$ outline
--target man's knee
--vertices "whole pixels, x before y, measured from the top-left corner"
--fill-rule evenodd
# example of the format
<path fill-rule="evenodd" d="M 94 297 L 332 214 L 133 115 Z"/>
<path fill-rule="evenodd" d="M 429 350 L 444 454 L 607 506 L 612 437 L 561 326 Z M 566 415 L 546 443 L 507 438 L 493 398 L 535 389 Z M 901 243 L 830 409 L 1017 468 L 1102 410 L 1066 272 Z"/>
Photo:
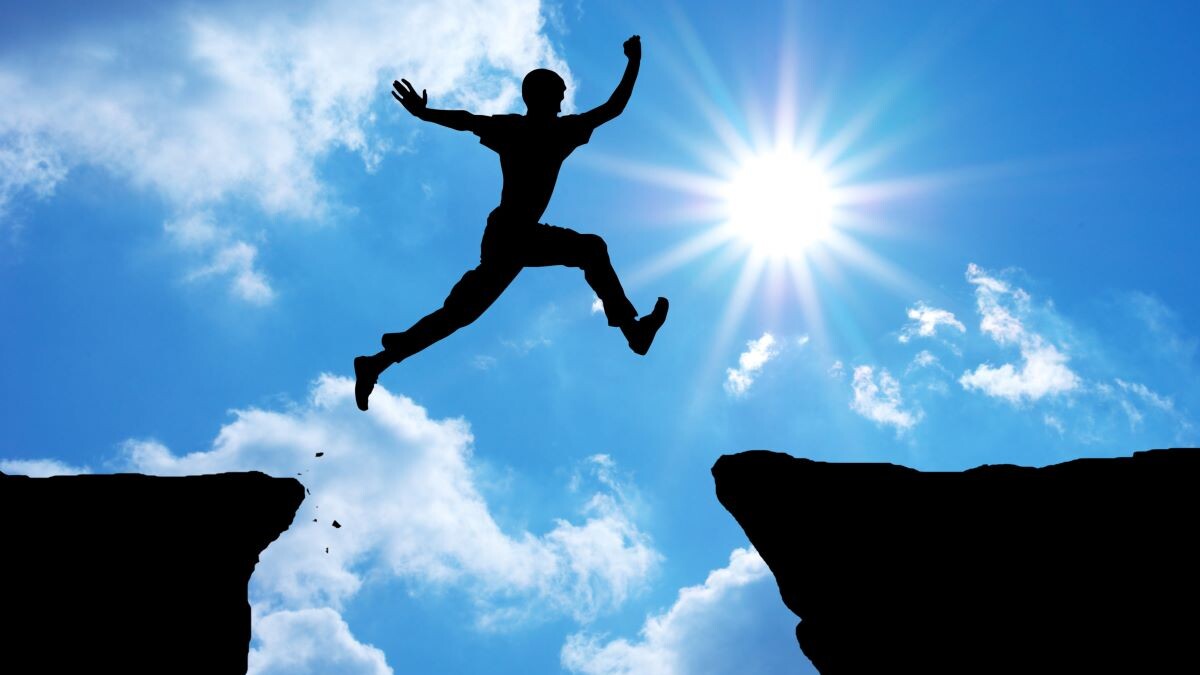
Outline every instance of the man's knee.
<path fill-rule="evenodd" d="M 581 248 L 582 258 L 585 265 L 589 266 L 593 264 L 602 264 L 608 262 L 608 252 L 606 243 L 599 235 L 591 234 L 581 235 Z"/>

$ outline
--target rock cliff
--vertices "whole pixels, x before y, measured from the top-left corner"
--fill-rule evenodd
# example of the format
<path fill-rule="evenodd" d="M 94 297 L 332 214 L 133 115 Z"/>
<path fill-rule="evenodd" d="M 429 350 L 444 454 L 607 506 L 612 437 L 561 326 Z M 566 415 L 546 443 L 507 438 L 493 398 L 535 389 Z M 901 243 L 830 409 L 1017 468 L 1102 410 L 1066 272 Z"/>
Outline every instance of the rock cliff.
<path fill-rule="evenodd" d="M 250 635 L 250 614 L 246 586 L 262 551 L 289 527 L 304 496 L 304 488 L 294 479 L 278 479 L 255 472 L 182 477 L 156 477 L 128 474 L 34 478 L 0 475 L 3 600 L 0 604 L 3 672 L 246 673 Z"/>
<path fill-rule="evenodd" d="M 784 603 L 801 619 L 796 632 L 801 648 L 823 675 L 854 673 L 954 673 L 1181 672 L 1195 667 L 1200 599 L 1200 449 L 1153 450 L 1115 459 L 1082 459 L 1039 469 L 993 464 L 958 473 L 921 472 L 897 465 L 822 463 L 762 450 L 722 456 L 712 469 L 718 498 L 736 519 L 775 575 Z"/>

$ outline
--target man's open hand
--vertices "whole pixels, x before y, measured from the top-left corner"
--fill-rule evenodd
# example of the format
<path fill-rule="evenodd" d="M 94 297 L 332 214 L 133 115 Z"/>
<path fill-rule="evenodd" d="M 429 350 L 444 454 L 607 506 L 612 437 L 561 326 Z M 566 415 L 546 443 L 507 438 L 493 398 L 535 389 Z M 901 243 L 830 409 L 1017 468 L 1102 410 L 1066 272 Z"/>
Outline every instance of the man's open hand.
<path fill-rule="evenodd" d="M 641 49 L 640 36 L 635 35 L 627 39 L 623 44 L 623 50 L 625 55 L 631 59 L 640 59 L 642 54 Z"/>
<path fill-rule="evenodd" d="M 428 100 L 427 92 L 424 89 L 419 97 L 412 85 L 405 78 L 399 81 L 394 81 L 393 86 L 392 96 L 404 106 L 410 113 L 419 118 L 426 109 Z"/>

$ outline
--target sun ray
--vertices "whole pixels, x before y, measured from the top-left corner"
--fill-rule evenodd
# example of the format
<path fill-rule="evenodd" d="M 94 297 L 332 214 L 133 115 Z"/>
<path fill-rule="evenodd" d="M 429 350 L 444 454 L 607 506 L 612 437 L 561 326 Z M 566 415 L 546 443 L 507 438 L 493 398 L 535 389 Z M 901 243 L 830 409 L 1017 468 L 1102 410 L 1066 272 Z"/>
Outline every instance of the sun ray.
<path fill-rule="evenodd" d="M 848 236 L 840 235 L 829 238 L 829 246 L 838 258 L 846 260 L 876 279 L 886 288 L 901 297 L 917 298 L 930 295 L 931 289 L 909 274 Z"/>
<path fill-rule="evenodd" d="M 821 305 L 820 295 L 817 291 L 812 271 L 812 265 L 808 258 L 791 262 L 788 267 L 792 283 L 808 333 L 822 344 L 826 342 L 827 335 Z"/>
<path fill-rule="evenodd" d="M 758 285 L 764 261 L 751 259 L 743 265 L 719 320 L 703 367 L 698 370 L 697 378 L 707 377 L 707 373 L 716 372 L 724 372 L 722 366 L 736 329 L 742 320 L 749 306 L 752 295 Z M 697 381 L 695 391 L 702 391 L 701 383 Z"/>
<path fill-rule="evenodd" d="M 671 167 L 649 164 L 598 152 L 581 159 L 581 164 L 629 178 L 638 179 L 644 182 L 670 188 L 700 196 L 710 196 L 718 193 L 724 186 L 724 182 L 717 178 Z"/>
<path fill-rule="evenodd" d="M 741 111 L 729 89 L 682 9 L 673 3 L 666 6 L 675 31 L 683 45 L 687 60 L 669 59 L 669 64 L 674 67 L 684 88 L 731 155 L 739 156 L 748 150 L 745 140 L 731 119 L 731 115 L 740 115 Z M 699 75 L 699 83 L 693 78 L 692 74 Z"/>
<path fill-rule="evenodd" d="M 719 229 L 710 229 L 686 240 L 662 254 L 651 259 L 633 270 L 628 277 L 628 283 L 633 287 L 650 282 L 683 266 L 729 241 L 729 234 Z"/>

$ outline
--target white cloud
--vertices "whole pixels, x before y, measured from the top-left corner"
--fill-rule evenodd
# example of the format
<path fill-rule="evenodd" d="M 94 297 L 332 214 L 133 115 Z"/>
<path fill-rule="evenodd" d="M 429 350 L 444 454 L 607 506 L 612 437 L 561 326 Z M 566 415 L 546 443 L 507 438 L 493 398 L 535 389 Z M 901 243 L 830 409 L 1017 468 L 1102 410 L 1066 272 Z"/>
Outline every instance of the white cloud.
<path fill-rule="evenodd" d="M 248 656 L 248 675 L 324 675 L 331 672 L 340 675 L 391 675 L 394 671 L 387 663 L 384 653 L 377 648 L 358 642 L 352 635 L 348 625 L 337 612 L 329 608 L 310 608 L 298 610 L 282 610 L 254 618 L 254 622 L 257 644 L 250 649 Z"/>
<path fill-rule="evenodd" d="M 1080 378 L 1066 365 L 1068 357 L 1056 349 L 1053 345 L 1047 344 L 1038 336 L 1028 336 L 1021 349 L 1023 361 L 1019 369 L 1012 364 L 1006 364 L 996 367 L 986 364 L 979 365 L 975 371 L 964 373 L 959 382 L 966 389 L 977 389 L 991 396 L 1005 399 L 1013 403 L 1025 401 L 1036 401 L 1046 396 L 1070 392 L 1080 387 Z"/>
<path fill-rule="evenodd" d="M 643 586 L 661 558 L 638 528 L 610 464 L 589 460 L 594 489 L 586 492 L 578 519 L 558 518 L 547 533 L 505 532 L 498 526 L 478 488 L 470 462 L 473 440 L 467 423 L 461 419 L 433 420 L 413 401 L 376 387 L 370 413 L 364 414 L 353 405 L 353 382 L 322 375 L 306 403 L 281 412 L 255 409 L 236 411 L 234 421 L 222 428 L 210 450 L 177 456 L 156 441 L 129 441 L 125 448 L 130 470 L 168 475 L 257 470 L 273 475 L 297 475 L 311 491 L 292 528 L 264 551 L 251 583 L 252 599 L 263 618 L 278 612 L 328 607 L 337 610 L 368 580 L 404 579 L 422 586 L 455 588 L 472 600 L 479 628 L 503 627 L 529 619 L 565 615 L 583 622 L 620 605 Z M 343 526 L 338 530 L 329 526 L 334 518 Z"/>
<path fill-rule="evenodd" d="M 921 350 L 914 358 L 908 369 L 913 370 L 928 367 L 939 363 L 937 357 L 927 350 Z"/>
<path fill-rule="evenodd" d="M 1144 419 L 1144 416 L 1132 403 L 1125 399 L 1120 399 L 1119 404 L 1129 419 L 1131 429 L 1138 427 Z"/>
<path fill-rule="evenodd" d="M 236 238 L 230 228 L 217 226 L 210 212 L 198 211 L 167 221 L 164 225 L 165 232 L 180 247 L 198 254 L 210 261 L 186 274 L 186 280 L 193 281 L 215 276 L 228 279 L 231 291 L 236 297 L 253 304 L 268 304 L 274 299 L 275 293 L 267 278 L 255 265 L 258 252 L 257 246 Z"/>
<path fill-rule="evenodd" d="M 533 67 L 553 67 L 572 85 L 571 74 L 543 31 L 545 20 L 539 0 L 411 0 L 399 3 L 373 0 L 348 6 L 329 0 L 300 8 L 291 5 L 215 7 L 195 4 L 161 13 L 161 18 L 58 38 L 49 33 L 38 48 L 0 61 L 0 191 L 0 219 L 7 204 L 25 194 L 46 199 L 74 166 L 96 166 L 161 199 L 176 218 L 241 204 L 270 217 L 320 219 L 337 201 L 320 176 L 319 164 L 335 149 L 357 153 L 371 171 L 396 144 L 376 128 L 380 111 L 406 116 L 388 95 L 391 80 L 402 76 L 430 91 L 431 104 L 494 113 L 511 108 L 519 99 L 519 79 Z M 266 276 L 252 268 L 254 253 L 234 224 L 224 224 L 229 244 L 203 251 L 242 299 L 267 302 L 272 292 Z"/>
<path fill-rule="evenodd" d="M 43 146 L 36 137 L 11 131 L 5 132 L 0 126 L 0 226 L 5 222 L 9 204 L 23 193 L 28 193 L 35 197 L 44 199 L 53 195 L 56 185 L 67 177 L 67 168 L 60 157 Z M 0 73 L 0 90 L 4 89 L 3 73 Z"/>
<path fill-rule="evenodd" d="M 1043 420 L 1046 426 L 1051 428 L 1058 432 L 1061 435 L 1065 433 L 1065 427 L 1061 420 L 1057 416 L 1049 414 L 1045 414 Z"/>
<path fill-rule="evenodd" d="M 602 300 L 595 296 L 591 305 L 591 314 L 597 314 L 603 312 L 604 308 Z"/>
<path fill-rule="evenodd" d="M 35 459 L 31 460 L 15 459 L 0 459 L 0 471 L 10 475 L 23 475 L 33 477 L 46 477 L 60 475 L 78 475 L 91 473 L 90 467 L 75 467 L 54 459 Z"/>
<path fill-rule="evenodd" d="M 898 339 L 902 343 L 907 343 L 913 336 L 928 337 L 936 336 L 937 327 L 943 325 L 957 330 L 961 333 L 965 333 L 965 326 L 955 318 L 954 314 L 946 310 L 927 306 L 923 302 L 919 302 L 907 310 L 907 315 L 911 322 L 904 327 Z"/>
<path fill-rule="evenodd" d="M 1030 296 L 1021 289 L 1013 289 L 1008 283 L 990 276 L 973 262 L 968 267 L 966 279 L 976 287 L 977 308 L 981 318 L 980 330 L 988 335 L 999 345 L 1017 344 L 1022 358 L 1020 366 L 1008 363 L 997 366 L 982 363 L 973 371 L 964 372 L 959 381 L 965 390 L 977 389 L 988 395 L 1004 399 L 1016 404 L 1074 391 L 1081 386 L 1082 380 L 1066 365 L 1070 357 L 1040 334 L 1029 330 L 1018 316 L 1029 313 Z"/>
<path fill-rule="evenodd" d="M 1023 308 L 1027 306 L 1028 295 L 1019 289 L 1013 291 L 1008 284 L 989 275 L 976 264 L 969 263 L 966 276 L 969 282 L 976 286 L 977 309 L 981 317 L 980 329 L 1001 345 L 1018 342 L 1025 333 L 1024 325 L 1002 304 L 1009 296 Z"/>
<path fill-rule="evenodd" d="M 737 369 L 731 368 L 727 369 L 727 378 L 724 386 L 728 394 L 735 396 L 744 396 L 752 385 L 757 375 L 768 361 L 779 353 L 775 346 L 776 340 L 772 334 L 764 333 L 760 338 L 748 342 L 746 351 L 739 356 L 739 365 Z"/>
<path fill-rule="evenodd" d="M 569 637 L 561 652 L 562 666 L 573 672 L 591 675 L 689 675 L 694 673 L 751 675 L 757 673 L 795 672 L 805 661 L 794 639 L 795 616 L 785 608 L 768 567 L 754 549 L 734 549 L 727 567 L 711 571 L 703 585 L 682 588 L 674 604 L 663 613 L 647 617 L 637 640 L 621 638 L 604 641 L 603 637 L 585 633 L 577 633 Z"/>
<path fill-rule="evenodd" d="M 232 277 L 230 289 L 234 295 L 254 304 L 267 304 L 274 298 L 275 292 L 263 274 L 255 268 L 254 262 L 258 252 L 257 247 L 242 241 L 235 241 L 216 250 L 209 264 L 193 271 L 188 277 L 189 280 L 201 279 L 212 275 Z"/>
<path fill-rule="evenodd" d="M 854 395 L 849 407 L 860 415 L 877 423 L 895 427 L 898 434 L 910 429 L 922 419 L 923 415 L 921 411 L 904 410 L 899 382 L 884 369 L 880 370 L 877 383 L 872 366 L 859 366 L 854 369 L 852 386 Z"/>

